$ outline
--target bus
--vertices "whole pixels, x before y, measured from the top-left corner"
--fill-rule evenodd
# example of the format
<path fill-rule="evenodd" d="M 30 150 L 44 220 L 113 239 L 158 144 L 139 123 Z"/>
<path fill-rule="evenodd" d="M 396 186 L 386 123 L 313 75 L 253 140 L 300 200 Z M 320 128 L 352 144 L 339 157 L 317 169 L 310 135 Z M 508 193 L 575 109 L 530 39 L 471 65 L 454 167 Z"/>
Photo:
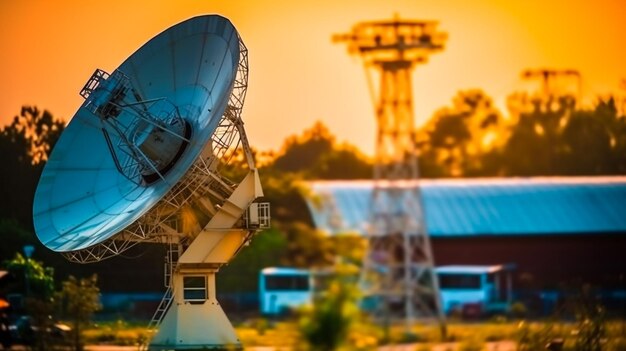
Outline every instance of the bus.
<path fill-rule="evenodd" d="M 435 268 L 438 278 L 443 309 L 446 314 L 456 311 L 471 315 L 481 315 L 485 313 L 502 312 L 507 312 L 510 306 L 512 297 L 512 279 L 511 275 L 514 265 L 491 265 L 487 266 L 469 265 L 450 265 Z M 323 291 L 329 277 L 332 277 L 332 269 L 320 270 L 314 270 L 280 267 L 270 267 L 261 270 L 259 277 L 259 296 L 261 313 L 265 315 L 278 315 L 307 304 L 311 304 L 316 293 Z"/>
<path fill-rule="evenodd" d="M 490 265 L 486 266 L 472 265 L 453 265 L 436 267 L 441 297 L 444 313 L 449 314 L 454 311 L 476 315 L 498 312 L 507 312 L 511 304 L 512 296 L 512 279 L 511 275 L 514 265 Z"/>
<path fill-rule="evenodd" d="M 313 295 L 313 276 L 310 270 L 293 268 L 275 267 L 269 267 L 261 270 L 259 277 L 259 286 L 260 308 L 262 314 L 267 315 L 277 315 L 286 313 L 290 310 L 304 305 L 312 303 Z"/>

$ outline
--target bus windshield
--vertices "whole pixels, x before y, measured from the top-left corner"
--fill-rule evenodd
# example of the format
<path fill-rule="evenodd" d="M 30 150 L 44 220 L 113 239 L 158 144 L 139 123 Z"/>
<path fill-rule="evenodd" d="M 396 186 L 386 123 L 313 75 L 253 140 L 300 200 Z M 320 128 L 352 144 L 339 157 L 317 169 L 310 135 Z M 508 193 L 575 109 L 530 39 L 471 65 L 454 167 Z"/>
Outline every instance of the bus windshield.
<path fill-rule="evenodd" d="M 308 291 L 310 287 L 309 286 L 309 277 L 304 275 L 276 275 L 272 276 L 265 276 L 265 291 Z"/>

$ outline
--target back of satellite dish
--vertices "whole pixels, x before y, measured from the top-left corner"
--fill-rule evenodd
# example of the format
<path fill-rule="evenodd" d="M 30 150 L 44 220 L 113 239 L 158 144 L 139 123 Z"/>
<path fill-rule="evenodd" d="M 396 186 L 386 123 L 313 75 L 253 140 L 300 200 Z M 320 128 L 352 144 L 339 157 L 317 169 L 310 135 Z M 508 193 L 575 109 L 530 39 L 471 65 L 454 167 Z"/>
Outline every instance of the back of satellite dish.
<path fill-rule="evenodd" d="M 263 195 L 259 178 L 241 119 L 241 114 L 247 87 L 248 63 L 247 50 L 230 21 L 216 14 L 192 18 L 169 28 L 146 43 L 112 73 L 97 69 L 80 92 L 85 101 L 71 121 L 52 152 L 40 179 L 34 202 L 34 219 L 37 236 L 48 248 L 61 253 L 71 261 L 82 263 L 96 262 L 118 254 L 143 241 L 168 244 L 165 273 L 167 290 L 150 324 L 151 329 L 158 329 L 148 346 L 150 350 L 185 350 L 215 348 L 241 348 L 241 344 L 216 298 L 215 275 L 260 229 L 269 226 L 269 204 L 258 202 Z M 228 179 L 219 172 L 226 167 L 235 168 L 234 161 L 245 169 L 241 180 Z"/>

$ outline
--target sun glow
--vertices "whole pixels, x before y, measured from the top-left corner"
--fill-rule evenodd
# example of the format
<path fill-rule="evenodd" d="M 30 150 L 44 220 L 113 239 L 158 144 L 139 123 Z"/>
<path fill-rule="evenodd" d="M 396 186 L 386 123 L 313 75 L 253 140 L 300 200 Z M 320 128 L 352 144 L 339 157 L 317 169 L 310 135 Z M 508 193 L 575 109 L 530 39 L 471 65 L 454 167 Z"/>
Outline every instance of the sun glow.
<path fill-rule="evenodd" d="M 603 0 L 593 1 L 530 1 L 481 0 L 469 2 L 458 0 L 401 0 L 392 2 L 380 0 L 256 1 L 132 1 L 89 2 L 74 0 L 57 2 L 34 1 L 3 1 L 0 6 L 0 50 L 4 53 L 0 61 L 0 125 L 6 125 L 24 104 L 36 105 L 65 120 L 70 118 L 82 102 L 77 93 L 96 67 L 112 71 L 131 53 L 152 36 L 175 23 L 201 13 L 219 13 L 232 20 L 250 51 L 250 83 L 244 114 L 252 145 L 259 150 L 279 149 L 285 137 L 309 127 L 317 120 L 324 122 L 340 141 L 347 140 L 371 156 L 374 146 L 375 120 L 363 69 L 357 59 L 346 54 L 345 49 L 331 42 L 332 34 L 349 30 L 354 23 L 367 20 L 390 19 L 396 12 L 401 18 L 439 21 L 439 27 L 449 35 L 445 49 L 417 68 L 413 80 L 414 106 L 417 126 L 421 125 L 460 90 L 480 88 L 493 98 L 496 106 L 504 106 L 508 95 L 523 88 L 520 72 L 528 68 L 546 67 L 578 69 L 582 77 L 582 94 L 592 97 L 617 91 L 621 80 L 626 79 L 626 48 L 626 22 L 622 18 L 626 6 L 620 1 Z"/>

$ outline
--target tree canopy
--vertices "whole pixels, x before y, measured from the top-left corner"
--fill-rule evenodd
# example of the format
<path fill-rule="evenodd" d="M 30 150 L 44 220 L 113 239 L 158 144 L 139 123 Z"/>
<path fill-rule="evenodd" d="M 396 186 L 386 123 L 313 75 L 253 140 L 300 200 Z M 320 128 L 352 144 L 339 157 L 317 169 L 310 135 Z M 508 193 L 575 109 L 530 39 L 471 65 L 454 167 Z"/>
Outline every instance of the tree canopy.
<path fill-rule="evenodd" d="M 451 106 L 438 111 L 431 120 L 419 133 L 418 142 L 421 153 L 421 168 L 424 177 L 469 177 L 607 175 L 626 174 L 626 151 L 626 116 L 620 115 L 614 98 L 600 99 L 593 108 L 579 108 L 574 97 L 568 95 L 552 97 L 547 101 L 536 98 L 530 100 L 512 96 L 510 100 L 521 100 L 514 103 L 515 109 L 506 119 L 493 105 L 491 99 L 479 91 L 472 90 L 458 93 Z"/>
<path fill-rule="evenodd" d="M 549 103 L 550 108 L 537 103 L 528 111 L 521 114 L 518 123 L 511 128 L 510 136 L 503 147 L 495 151 L 493 155 L 498 164 L 494 166 L 496 173 L 508 176 L 603 175 L 626 174 L 626 117 L 619 115 L 613 98 L 600 100 L 593 109 L 576 109 L 574 100 L 570 97 L 565 96 Z"/>
<path fill-rule="evenodd" d="M 626 174 L 626 118 L 623 107 L 612 98 L 599 99 L 592 107 L 582 107 L 571 95 L 553 96 L 547 101 L 511 94 L 508 114 L 499 111 L 490 97 L 481 90 L 472 89 L 459 92 L 452 100 L 450 105 L 442 108 L 416 133 L 421 175 L 426 178 L 576 175 L 607 175 Z M 329 239 L 315 230 L 303 194 L 302 181 L 321 179 L 371 179 L 373 166 L 372 161 L 353 146 L 339 142 L 324 124 L 316 122 L 313 126 L 286 139 L 281 149 L 275 153 L 254 152 L 254 157 L 263 159 L 260 165 L 261 179 L 267 201 L 271 202 L 273 228 L 259 235 L 224 271 L 245 276 L 248 282 L 239 286 L 229 278 L 220 278 L 227 290 L 255 289 L 258 269 L 270 265 L 310 266 L 331 264 L 337 255 L 346 256 L 350 262 L 359 262 L 363 248 L 350 237 Z M 32 226 L 32 202 L 38 178 L 52 148 L 63 129 L 63 124 L 49 112 L 33 106 L 25 106 L 10 124 L 0 129 L 0 161 L 3 165 L 0 180 L 0 238 L 3 242 L 0 259 L 8 260 L 26 244 L 37 245 L 36 257 L 54 265 L 55 271 L 82 276 L 84 272 L 98 270 L 103 287 L 117 286 L 119 279 L 112 278 L 112 272 L 128 265 L 124 258 L 114 259 L 88 267 L 68 265 L 59 255 L 43 248 L 34 237 Z M 161 281 L 161 264 L 154 265 L 154 260 L 160 259 L 163 250 L 145 249 L 132 250 L 131 255 L 141 255 L 147 250 L 150 262 L 139 262 L 131 268 L 143 272 L 141 283 Z M 226 176 L 240 177 L 243 159 L 234 156 L 231 167 L 225 167 Z"/>
<path fill-rule="evenodd" d="M 266 168 L 278 173 L 295 173 L 305 179 L 370 179 L 372 172 L 372 164 L 356 148 L 348 144 L 338 144 L 335 137 L 324 124 L 318 121 L 310 128 L 306 130 L 299 136 L 294 135 L 287 138 L 280 152 Z"/>
<path fill-rule="evenodd" d="M 6 262 L 6 268 L 17 280 L 19 287 L 13 289 L 22 292 L 29 297 L 33 297 L 42 300 L 48 300 L 52 298 L 54 291 L 54 287 L 53 268 L 44 266 L 41 262 L 35 260 L 26 258 L 17 252 L 13 259 Z"/>
<path fill-rule="evenodd" d="M 503 118 L 501 114 L 494 106 L 491 98 L 481 91 L 476 90 L 461 91 L 454 97 L 452 106 L 443 108 L 437 111 L 429 122 L 418 132 L 418 143 L 420 150 L 420 159 L 422 175 L 426 177 L 449 177 L 468 176 L 486 171 L 482 158 L 489 152 L 498 146 L 499 139 L 504 133 Z"/>
<path fill-rule="evenodd" d="M 71 275 L 62 285 L 62 290 L 56 294 L 64 316 L 70 320 L 72 325 L 73 346 L 75 351 L 82 351 L 84 347 L 82 332 L 91 320 L 94 313 L 102 308 L 99 299 L 100 291 L 97 282 L 97 276 L 93 275 L 88 278 L 77 279 Z"/>
<path fill-rule="evenodd" d="M 4 167 L 0 175 L 0 212 L 4 218 L 14 219 L 27 228 L 32 228 L 32 203 L 39 176 L 43 168 L 44 163 L 64 128 L 64 123 L 54 118 L 50 112 L 46 110 L 42 111 L 33 106 L 24 106 L 10 124 L 0 129 L 0 163 Z"/>

